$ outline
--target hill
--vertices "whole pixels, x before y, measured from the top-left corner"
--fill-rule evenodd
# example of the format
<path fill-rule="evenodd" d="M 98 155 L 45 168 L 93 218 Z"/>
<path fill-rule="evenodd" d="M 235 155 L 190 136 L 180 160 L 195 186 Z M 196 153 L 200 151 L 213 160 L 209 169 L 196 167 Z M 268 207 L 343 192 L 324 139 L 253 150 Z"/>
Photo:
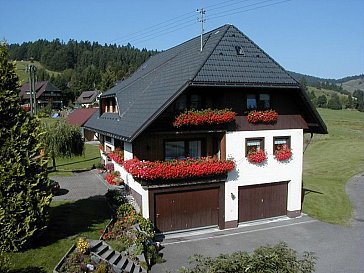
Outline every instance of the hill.
<path fill-rule="evenodd" d="M 356 90 L 359 90 L 364 91 L 364 77 L 360 77 L 362 78 L 353 79 L 342 83 L 342 88 L 352 93 Z"/>
<path fill-rule="evenodd" d="M 28 77 L 29 77 L 26 71 L 27 66 L 31 63 L 30 61 L 26 61 L 20 60 L 22 61 L 16 61 L 16 72 L 19 78 L 20 82 L 20 84 L 24 84 L 24 83 L 28 82 Z M 43 70 L 51 76 L 55 77 L 56 76 L 60 75 L 62 73 L 58 72 L 52 71 L 45 68 L 44 67 L 40 62 L 36 61 L 34 61 L 33 64 L 39 69 Z"/>

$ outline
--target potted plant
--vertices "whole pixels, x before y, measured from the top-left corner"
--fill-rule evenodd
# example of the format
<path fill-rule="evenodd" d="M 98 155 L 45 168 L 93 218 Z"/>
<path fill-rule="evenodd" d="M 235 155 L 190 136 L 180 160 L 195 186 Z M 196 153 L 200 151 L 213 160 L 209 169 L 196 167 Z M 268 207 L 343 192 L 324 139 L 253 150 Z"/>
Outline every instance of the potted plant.
<path fill-rule="evenodd" d="M 277 122 L 278 118 L 278 114 L 277 112 L 273 110 L 269 110 L 261 111 L 254 110 L 250 112 L 249 112 L 247 116 L 247 120 L 249 123 L 256 124 L 260 123 L 271 124 Z"/>
<path fill-rule="evenodd" d="M 250 151 L 249 152 L 247 156 L 247 160 L 251 163 L 255 164 L 259 164 L 267 160 L 267 156 L 266 152 L 262 149 L 258 150 L 258 151 L 254 149 Z"/>
<path fill-rule="evenodd" d="M 230 122 L 235 119 L 236 113 L 228 109 L 221 109 L 223 110 L 216 109 L 212 109 L 208 108 L 203 110 L 188 110 L 182 113 L 176 117 L 174 123 L 173 121 L 173 126 L 178 127 L 189 125 L 202 125 L 221 124 Z"/>
<path fill-rule="evenodd" d="M 275 159 L 278 161 L 286 161 L 292 158 L 292 152 L 290 148 L 285 144 L 283 145 L 278 146 L 274 154 Z"/>

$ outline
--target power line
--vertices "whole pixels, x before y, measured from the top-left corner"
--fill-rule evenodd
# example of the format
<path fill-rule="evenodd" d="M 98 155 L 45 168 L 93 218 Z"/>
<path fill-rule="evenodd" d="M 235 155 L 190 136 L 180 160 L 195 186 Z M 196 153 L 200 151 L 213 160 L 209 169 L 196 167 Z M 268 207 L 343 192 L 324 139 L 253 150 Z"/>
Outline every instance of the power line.
<path fill-rule="evenodd" d="M 118 38 L 111 41 L 123 40 L 132 43 L 139 43 L 152 40 L 165 35 L 171 33 L 175 32 L 193 25 L 200 20 L 199 18 L 189 19 L 196 16 L 191 14 L 190 16 L 191 12 L 189 12 L 176 17 L 146 28 L 142 31 L 131 33 L 132 34 L 121 36 L 125 39 Z M 286 2 L 293 1 L 291 0 L 284 0 L 272 3 L 261 5 L 268 2 L 277 1 L 275 0 L 265 0 L 259 2 L 234 8 L 235 9 L 224 10 L 215 13 L 209 14 L 203 19 L 210 21 L 220 18 L 228 16 L 251 11 L 279 4 Z M 208 13 L 209 11 L 214 10 L 221 9 L 222 4 L 224 6 L 223 8 L 254 0 L 243 0 L 239 1 L 230 0 L 214 4 L 206 7 L 203 10 Z M 152 29 L 157 26 L 160 26 L 154 29 Z M 207 8 L 212 8 L 208 10 Z"/>

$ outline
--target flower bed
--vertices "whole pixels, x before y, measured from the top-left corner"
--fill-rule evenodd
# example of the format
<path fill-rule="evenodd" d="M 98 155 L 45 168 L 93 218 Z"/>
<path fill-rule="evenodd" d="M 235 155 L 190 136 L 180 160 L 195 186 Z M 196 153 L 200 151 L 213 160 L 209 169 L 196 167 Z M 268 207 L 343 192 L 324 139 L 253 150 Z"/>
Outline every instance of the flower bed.
<path fill-rule="evenodd" d="M 254 111 L 249 112 L 248 116 L 247 114 L 247 119 L 249 123 L 257 124 L 258 123 L 273 123 L 277 122 L 278 118 L 278 114 L 277 112 L 273 110 L 259 111 L 254 110 Z"/>
<path fill-rule="evenodd" d="M 121 164 L 123 163 L 124 159 L 123 151 L 119 148 L 114 149 L 116 150 L 110 152 L 109 155 L 110 158 L 116 162 L 116 163 Z"/>
<path fill-rule="evenodd" d="M 235 119 L 236 113 L 228 109 L 224 109 L 220 110 L 216 109 L 209 109 L 202 110 L 189 110 L 177 116 L 172 126 L 179 127 L 186 125 L 202 125 L 219 124 L 231 122 Z"/>
<path fill-rule="evenodd" d="M 275 151 L 274 156 L 276 160 L 281 161 L 285 161 L 289 160 L 292 156 L 292 152 L 291 149 L 289 149 L 287 145 L 282 145 L 282 147 L 280 147 Z"/>
<path fill-rule="evenodd" d="M 255 164 L 259 164 L 263 162 L 267 159 L 267 155 L 265 151 L 263 150 L 258 150 L 260 151 L 255 151 L 249 152 L 249 154 L 247 156 L 247 160 L 251 163 Z"/>
<path fill-rule="evenodd" d="M 159 161 L 152 162 L 148 161 L 140 161 L 135 159 L 124 161 L 123 165 L 126 171 L 130 173 L 134 178 L 149 181 L 161 179 L 165 180 L 189 178 L 194 177 L 200 177 L 224 174 L 234 169 L 235 164 L 232 160 L 221 161 L 210 158 L 202 158 L 200 159 L 172 160 L 163 162 Z"/>

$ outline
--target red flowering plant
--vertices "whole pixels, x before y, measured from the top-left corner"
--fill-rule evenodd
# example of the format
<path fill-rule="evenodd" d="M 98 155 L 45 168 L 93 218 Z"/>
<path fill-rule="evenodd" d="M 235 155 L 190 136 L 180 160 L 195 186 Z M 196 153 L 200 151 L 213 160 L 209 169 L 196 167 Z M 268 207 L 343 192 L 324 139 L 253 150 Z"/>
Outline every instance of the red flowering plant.
<path fill-rule="evenodd" d="M 208 157 L 197 159 L 189 158 L 185 160 L 157 161 L 153 162 L 149 161 L 139 161 L 138 159 L 126 160 L 123 165 L 126 171 L 130 173 L 134 178 L 147 181 L 181 179 L 195 177 L 203 177 L 213 175 L 225 174 L 235 168 L 235 163 L 231 160 L 222 161 Z"/>
<path fill-rule="evenodd" d="M 247 156 L 247 160 L 251 163 L 255 164 L 259 164 L 263 162 L 267 159 L 267 155 L 265 151 L 262 149 L 261 148 L 258 152 L 256 149 L 252 149 L 248 154 Z"/>
<path fill-rule="evenodd" d="M 100 143 L 99 148 L 102 152 L 105 152 L 105 149 L 103 144 L 101 144 Z"/>
<path fill-rule="evenodd" d="M 272 110 L 258 111 L 254 110 L 250 112 L 249 112 L 247 116 L 247 119 L 249 123 L 257 124 L 258 123 L 273 123 L 277 122 L 278 118 L 278 114 L 276 111 Z"/>
<path fill-rule="evenodd" d="M 109 157 L 117 163 L 121 165 L 123 163 L 124 159 L 124 153 L 120 148 L 116 148 L 113 152 L 112 150 L 109 154 Z"/>
<path fill-rule="evenodd" d="M 188 110 L 182 113 L 176 117 L 173 123 L 173 127 L 180 127 L 186 125 L 204 125 L 219 124 L 231 122 L 235 119 L 236 113 L 228 109 L 223 109 L 221 110 L 208 108 L 203 110 Z"/>
<path fill-rule="evenodd" d="M 292 156 L 292 152 L 290 148 L 285 144 L 283 145 L 279 145 L 274 153 L 274 156 L 276 160 L 281 161 L 285 161 L 289 160 Z"/>
<path fill-rule="evenodd" d="M 105 181 L 106 180 L 108 184 L 113 185 L 119 186 L 123 184 L 124 184 L 124 182 L 122 178 L 120 177 L 120 173 L 117 171 L 112 171 L 114 172 L 107 173 L 105 177 Z"/>

